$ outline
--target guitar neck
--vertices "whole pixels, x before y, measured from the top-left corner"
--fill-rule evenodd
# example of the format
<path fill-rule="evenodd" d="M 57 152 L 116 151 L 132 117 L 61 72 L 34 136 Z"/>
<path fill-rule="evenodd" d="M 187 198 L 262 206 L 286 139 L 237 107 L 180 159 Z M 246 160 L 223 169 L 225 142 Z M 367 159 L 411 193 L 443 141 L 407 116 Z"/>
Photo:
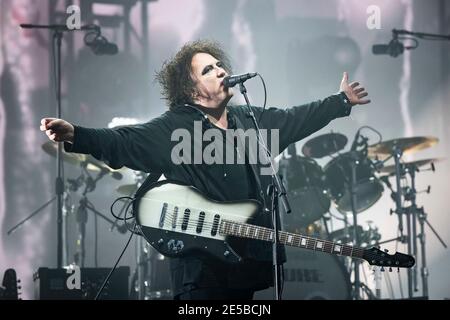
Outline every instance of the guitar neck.
<path fill-rule="evenodd" d="M 278 231 L 278 240 L 277 242 L 285 245 L 334 254 L 363 259 L 365 249 L 360 248 L 320 239 L 283 231 Z M 222 220 L 220 225 L 219 232 L 224 235 L 229 235 L 244 238 L 258 239 L 264 241 L 273 242 L 274 236 L 274 231 L 273 229 L 247 224 L 239 223 L 228 220 Z"/>

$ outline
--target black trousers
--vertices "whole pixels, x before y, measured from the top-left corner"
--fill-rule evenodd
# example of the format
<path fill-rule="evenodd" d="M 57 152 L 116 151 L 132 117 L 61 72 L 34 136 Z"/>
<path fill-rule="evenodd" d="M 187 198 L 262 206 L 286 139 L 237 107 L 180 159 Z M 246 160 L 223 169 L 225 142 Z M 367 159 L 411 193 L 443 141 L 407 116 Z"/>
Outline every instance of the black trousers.
<path fill-rule="evenodd" d="M 239 289 L 217 288 L 198 288 L 179 295 L 175 296 L 174 300 L 253 300 L 254 291 L 250 289 Z"/>

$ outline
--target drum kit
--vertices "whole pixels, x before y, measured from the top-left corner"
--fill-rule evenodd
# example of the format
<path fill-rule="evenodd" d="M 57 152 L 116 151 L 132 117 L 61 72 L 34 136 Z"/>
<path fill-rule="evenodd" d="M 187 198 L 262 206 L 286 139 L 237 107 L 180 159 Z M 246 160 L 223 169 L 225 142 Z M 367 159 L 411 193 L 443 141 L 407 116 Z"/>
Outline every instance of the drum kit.
<path fill-rule="evenodd" d="M 361 134 L 362 127 L 357 133 L 349 151 L 343 151 L 348 141 L 345 135 L 338 133 L 330 133 L 318 136 L 307 141 L 302 148 L 302 156 L 298 154 L 294 144 L 290 145 L 279 161 L 280 174 L 286 187 L 289 200 L 293 209 L 292 214 L 282 214 L 284 227 L 301 233 L 310 234 L 312 230 L 322 230 L 318 235 L 330 240 L 362 247 L 369 246 L 377 246 L 383 243 L 396 240 L 408 245 L 408 253 L 416 257 L 418 253 L 417 238 L 421 243 L 421 252 L 422 270 L 426 270 L 425 250 L 424 223 L 428 225 L 445 247 L 445 244 L 426 219 L 426 215 L 423 209 L 416 206 L 415 173 L 429 170 L 435 171 L 434 163 L 446 160 L 441 158 L 417 160 L 408 162 L 402 160 L 402 155 L 410 155 L 438 144 L 438 139 L 433 137 L 412 137 L 381 141 L 372 145 L 367 144 L 369 139 Z M 336 273 L 348 283 L 353 273 L 353 281 L 351 286 L 340 286 L 341 290 L 352 289 L 348 292 L 338 292 L 333 281 L 310 282 L 296 280 L 290 276 L 284 299 L 305 299 L 305 285 L 309 292 L 321 292 L 313 298 L 332 299 L 362 299 L 365 292 L 367 298 L 376 297 L 360 279 L 358 261 L 340 260 L 325 262 L 323 257 L 315 257 L 313 270 L 325 274 L 331 264 L 353 264 L 345 268 L 335 268 Z M 400 237 L 382 242 L 379 230 L 370 223 L 368 228 L 358 224 L 357 215 L 367 210 L 379 201 L 384 192 L 385 187 L 389 188 L 397 209 L 390 211 L 399 215 L 399 227 Z M 294 261 L 299 269 L 311 267 L 311 262 L 297 257 L 298 253 L 291 252 L 287 247 L 288 260 L 287 265 L 290 271 Z M 413 290 L 418 292 L 417 265 L 408 272 L 408 281 L 409 297 L 413 297 Z M 344 222 L 344 228 L 330 231 L 327 228 L 331 219 L 338 219 Z M 428 295 L 427 272 L 422 272 L 422 288 L 424 297 Z M 331 158 L 322 168 L 318 163 L 318 159 Z M 389 179 L 394 177 L 397 185 L 395 191 Z M 406 176 L 409 176 L 410 186 L 405 187 Z M 394 164 L 384 165 L 389 159 L 394 159 Z M 417 234 L 416 223 L 420 223 L 420 234 Z M 337 215 L 331 212 L 332 205 L 338 211 Z M 406 202 L 410 202 L 410 206 L 405 207 Z M 406 232 L 402 226 L 407 225 Z M 352 221 L 348 221 L 348 217 L 352 217 Z"/>
<path fill-rule="evenodd" d="M 395 240 L 408 244 L 408 254 L 416 256 L 418 252 L 417 238 L 420 238 L 422 270 L 426 270 L 424 224 L 428 225 L 444 246 L 445 244 L 427 220 L 424 210 L 416 206 L 415 174 L 428 166 L 434 171 L 434 163 L 444 161 L 443 158 L 427 159 L 405 162 L 402 157 L 436 145 L 439 139 L 432 137 L 421 137 L 401 138 L 368 145 L 367 140 L 359 131 L 350 151 L 343 152 L 348 140 L 345 135 L 337 133 L 325 134 L 311 139 L 305 143 L 302 149 L 303 156 L 298 155 L 293 143 L 279 162 L 279 172 L 286 187 L 293 212 L 282 216 L 285 229 L 296 229 L 295 231 L 361 247 L 377 245 Z M 367 285 L 359 282 L 358 264 L 348 267 L 349 262 L 336 257 L 291 251 L 287 247 L 288 261 L 285 265 L 285 299 L 361 299 L 363 289 L 367 292 Z M 75 179 L 66 179 L 64 203 L 64 219 L 71 213 L 75 214 L 78 225 L 77 251 L 74 257 L 74 263 L 84 267 L 85 255 L 85 233 L 88 210 L 110 223 L 111 231 L 115 228 L 122 233 L 127 231 L 126 225 L 118 225 L 118 218 L 114 221 L 97 211 L 87 197 L 88 193 L 94 191 L 97 183 L 103 176 L 107 175 L 119 180 L 124 170 L 114 170 L 91 156 L 62 152 L 63 161 L 82 168 L 80 176 Z M 134 299 L 171 299 L 169 268 L 167 260 L 146 243 L 143 237 L 137 237 L 136 270 L 133 279 Z M 378 228 L 371 225 L 364 227 L 357 222 L 357 215 L 371 208 L 382 196 L 385 186 L 390 189 L 392 198 L 396 204 L 396 209 L 390 212 L 398 214 L 400 237 L 382 242 Z M 132 196 L 147 177 L 145 173 L 133 171 L 134 183 L 121 185 L 115 190 L 122 196 Z M 413 289 L 417 292 L 417 267 L 408 270 L 408 287 L 411 298 Z M 52 141 L 42 144 L 42 150 L 55 158 L 58 145 Z M 344 221 L 344 229 L 328 230 L 328 222 L 334 218 Z M 70 204 L 70 192 L 83 191 L 78 207 Z M 52 202 L 53 198 L 14 227 L 8 233 L 12 232 Z M 427 272 L 421 272 L 424 297 L 428 295 Z M 400 184 L 408 174 L 412 184 L 407 188 Z M 331 158 L 322 169 L 317 160 L 325 157 Z M 389 179 L 395 178 L 397 185 L 396 192 Z M 420 234 L 417 236 L 416 221 L 420 222 Z M 384 164 L 393 158 L 396 163 L 389 165 Z M 124 204 L 118 216 L 123 214 L 127 203 Z M 332 204 L 339 216 L 331 213 Z M 347 216 L 353 216 L 353 224 L 347 220 Z M 263 290 L 256 298 L 265 298 Z M 65 266 L 69 261 L 65 249 Z M 411 206 L 405 207 L 406 200 L 410 202 Z M 404 219 L 407 227 L 405 233 L 403 225 Z M 349 280 L 353 271 L 353 282 Z"/>

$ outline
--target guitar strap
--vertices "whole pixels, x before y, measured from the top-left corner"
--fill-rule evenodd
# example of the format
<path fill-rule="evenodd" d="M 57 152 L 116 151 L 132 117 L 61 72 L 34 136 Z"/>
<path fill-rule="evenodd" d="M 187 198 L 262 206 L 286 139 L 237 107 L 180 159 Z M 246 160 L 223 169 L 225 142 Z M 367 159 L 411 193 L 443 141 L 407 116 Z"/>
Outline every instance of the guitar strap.
<path fill-rule="evenodd" d="M 158 181 L 162 174 L 163 173 L 150 173 L 142 184 L 138 189 L 135 194 L 135 198 L 140 198 L 144 193 L 148 191 L 150 186 Z"/>

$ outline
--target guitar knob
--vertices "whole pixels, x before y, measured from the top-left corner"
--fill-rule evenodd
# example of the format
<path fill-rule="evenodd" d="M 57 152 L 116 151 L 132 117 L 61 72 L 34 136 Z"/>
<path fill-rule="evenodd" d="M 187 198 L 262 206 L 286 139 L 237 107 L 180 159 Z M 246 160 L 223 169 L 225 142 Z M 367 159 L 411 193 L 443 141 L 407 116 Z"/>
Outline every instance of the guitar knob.
<path fill-rule="evenodd" d="M 389 267 L 389 272 L 392 272 L 392 267 Z"/>
<path fill-rule="evenodd" d="M 398 266 L 397 268 L 398 274 L 400 272 L 400 268 Z"/>
<path fill-rule="evenodd" d="M 384 252 L 387 253 L 388 253 L 389 250 L 388 249 L 384 249 Z"/>
<path fill-rule="evenodd" d="M 383 266 L 382 266 L 380 270 L 382 272 L 386 271 L 385 270 Z"/>
<path fill-rule="evenodd" d="M 224 256 L 227 257 L 228 257 L 230 253 L 227 249 L 224 253 Z"/>

